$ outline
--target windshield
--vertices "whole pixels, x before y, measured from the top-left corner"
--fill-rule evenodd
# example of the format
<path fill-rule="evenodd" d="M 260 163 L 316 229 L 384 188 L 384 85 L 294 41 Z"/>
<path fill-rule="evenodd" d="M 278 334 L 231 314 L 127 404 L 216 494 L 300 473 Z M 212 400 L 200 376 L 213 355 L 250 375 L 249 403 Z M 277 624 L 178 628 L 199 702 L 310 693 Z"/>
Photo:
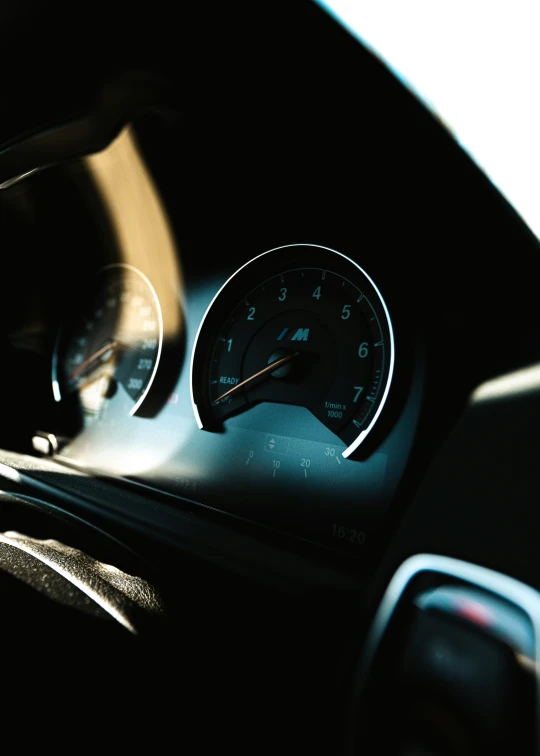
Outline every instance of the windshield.
<path fill-rule="evenodd" d="M 510 202 L 540 239 L 540 96 L 537 91 L 540 68 L 540 3 L 536 0 L 516 0 L 512 3 L 495 0 L 455 0 L 435 3 L 431 0 L 375 0 L 368 2 L 353 0 L 331 0 L 318 3 L 379 57 L 447 126 L 457 140 Z"/>

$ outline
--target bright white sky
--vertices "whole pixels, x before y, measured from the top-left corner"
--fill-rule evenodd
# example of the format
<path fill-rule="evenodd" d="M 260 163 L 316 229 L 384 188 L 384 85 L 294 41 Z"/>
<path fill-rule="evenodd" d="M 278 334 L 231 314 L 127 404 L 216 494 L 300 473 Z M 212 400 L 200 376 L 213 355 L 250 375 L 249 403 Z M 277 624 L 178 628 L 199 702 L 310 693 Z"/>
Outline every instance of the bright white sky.
<path fill-rule="evenodd" d="M 315 0 L 384 61 L 394 73 L 444 120 L 460 143 L 513 205 L 540 239 L 540 0 Z"/>

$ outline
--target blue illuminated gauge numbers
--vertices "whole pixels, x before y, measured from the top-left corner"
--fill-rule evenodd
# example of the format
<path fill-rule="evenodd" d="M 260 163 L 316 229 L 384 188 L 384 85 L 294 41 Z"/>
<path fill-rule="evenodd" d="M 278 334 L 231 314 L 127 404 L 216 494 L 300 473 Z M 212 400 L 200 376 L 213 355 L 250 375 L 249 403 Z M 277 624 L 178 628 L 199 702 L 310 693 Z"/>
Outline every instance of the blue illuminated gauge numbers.
<path fill-rule="evenodd" d="M 214 431 L 230 417 L 246 412 L 259 403 L 280 403 L 304 407 L 347 445 L 342 456 L 349 457 L 375 427 L 390 390 L 394 365 L 394 337 L 388 309 L 375 283 L 357 263 L 339 252 L 320 246 L 298 244 L 277 248 L 258 256 L 239 269 L 223 286 L 210 305 L 199 328 L 193 354 L 191 384 L 193 408 L 199 427 Z"/>

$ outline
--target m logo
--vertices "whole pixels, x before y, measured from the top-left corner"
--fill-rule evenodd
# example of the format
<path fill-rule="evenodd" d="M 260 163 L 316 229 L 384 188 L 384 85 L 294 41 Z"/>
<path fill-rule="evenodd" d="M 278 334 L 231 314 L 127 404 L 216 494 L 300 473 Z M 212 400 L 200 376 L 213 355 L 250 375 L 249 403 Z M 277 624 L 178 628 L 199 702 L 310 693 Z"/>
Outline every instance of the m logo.
<path fill-rule="evenodd" d="M 276 340 L 297 341 L 307 341 L 309 336 L 309 328 L 300 328 L 296 329 L 285 328 L 280 334 Z"/>

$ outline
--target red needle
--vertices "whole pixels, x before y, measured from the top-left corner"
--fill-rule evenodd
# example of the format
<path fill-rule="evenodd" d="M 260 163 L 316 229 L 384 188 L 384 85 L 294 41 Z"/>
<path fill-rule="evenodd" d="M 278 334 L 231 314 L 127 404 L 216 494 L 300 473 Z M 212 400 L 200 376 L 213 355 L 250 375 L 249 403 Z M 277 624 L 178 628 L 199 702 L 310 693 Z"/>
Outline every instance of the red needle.
<path fill-rule="evenodd" d="M 284 357 L 279 358 L 262 369 L 236 385 L 227 391 L 212 402 L 213 406 L 223 399 L 260 376 L 273 371 L 299 354 L 298 351 L 284 356 Z"/>
<path fill-rule="evenodd" d="M 91 364 L 97 360 L 104 354 L 109 350 L 114 349 L 117 345 L 117 341 L 111 341 L 102 347 L 94 353 L 87 359 L 75 368 L 72 372 L 68 377 L 68 381 L 72 380 L 85 371 Z"/>

